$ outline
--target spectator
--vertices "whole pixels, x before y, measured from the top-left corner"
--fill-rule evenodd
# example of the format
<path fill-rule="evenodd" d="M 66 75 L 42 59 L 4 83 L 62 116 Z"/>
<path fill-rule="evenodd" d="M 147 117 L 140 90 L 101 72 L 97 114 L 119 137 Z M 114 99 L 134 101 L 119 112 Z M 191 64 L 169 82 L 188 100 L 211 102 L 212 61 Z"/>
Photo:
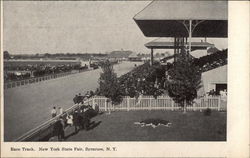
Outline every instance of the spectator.
<path fill-rule="evenodd" d="M 99 112 L 99 106 L 96 104 L 95 103 L 94 109 L 98 114 Z"/>
<path fill-rule="evenodd" d="M 74 104 L 77 104 L 78 100 L 78 95 L 75 95 L 75 97 L 73 99 Z"/>
<path fill-rule="evenodd" d="M 85 113 L 84 111 L 81 115 L 83 116 L 81 116 L 82 118 L 81 119 L 83 120 L 80 121 L 83 129 L 88 130 L 89 124 L 90 124 L 90 120 L 87 114 L 87 110 Z"/>
<path fill-rule="evenodd" d="M 80 127 L 80 125 L 78 117 L 79 116 L 78 111 L 75 111 L 73 114 L 73 124 L 75 127 L 75 133 L 77 133 L 79 131 Z"/>
<path fill-rule="evenodd" d="M 56 107 L 53 107 L 52 111 L 51 109 L 52 118 L 54 118 L 57 114 Z"/>
<path fill-rule="evenodd" d="M 63 108 L 61 107 L 58 108 L 59 112 L 59 115 L 63 114 Z"/>
<path fill-rule="evenodd" d="M 216 94 L 215 90 L 213 89 L 208 92 L 208 96 L 215 96 Z"/>
<path fill-rule="evenodd" d="M 54 135 L 58 136 L 58 140 L 64 140 L 64 123 L 62 118 L 60 115 L 60 119 L 56 121 L 55 125 L 54 126 Z"/>
<path fill-rule="evenodd" d="M 78 104 L 80 103 L 83 103 L 83 97 L 80 92 L 78 95 L 78 102 L 77 100 Z"/>
<path fill-rule="evenodd" d="M 67 118 L 67 124 L 70 126 L 74 125 L 73 124 L 73 116 L 68 114 L 67 115 L 66 120 Z"/>
<path fill-rule="evenodd" d="M 94 96 L 94 93 L 91 89 L 90 93 L 90 97 Z"/>
<path fill-rule="evenodd" d="M 85 95 L 88 99 L 90 96 L 89 91 L 87 91 Z"/>

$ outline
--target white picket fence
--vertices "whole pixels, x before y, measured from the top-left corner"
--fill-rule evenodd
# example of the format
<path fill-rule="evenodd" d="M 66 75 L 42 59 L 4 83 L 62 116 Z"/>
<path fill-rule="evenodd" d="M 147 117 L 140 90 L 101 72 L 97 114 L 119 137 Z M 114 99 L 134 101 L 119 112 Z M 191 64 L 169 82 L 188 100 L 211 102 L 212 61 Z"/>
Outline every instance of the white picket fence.
<path fill-rule="evenodd" d="M 160 96 L 156 99 L 152 96 L 142 96 L 137 99 L 136 98 L 132 98 L 127 96 L 123 98 L 122 102 L 118 105 L 112 105 L 109 101 L 108 103 L 108 99 L 102 96 L 94 96 L 88 101 L 89 105 L 93 106 L 93 107 L 97 105 L 101 111 L 106 111 L 110 110 L 115 111 L 126 110 L 124 111 L 137 110 L 170 110 L 174 111 L 177 110 L 181 110 L 181 107 L 176 103 L 170 97 L 166 96 Z M 212 97 L 205 97 L 197 99 L 191 104 L 193 105 L 187 105 L 187 110 L 191 111 L 202 110 L 209 108 L 213 110 L 224 111 L 226 110 L 226 107 L 227 101 L 219 96 L 216 96 Z"/>

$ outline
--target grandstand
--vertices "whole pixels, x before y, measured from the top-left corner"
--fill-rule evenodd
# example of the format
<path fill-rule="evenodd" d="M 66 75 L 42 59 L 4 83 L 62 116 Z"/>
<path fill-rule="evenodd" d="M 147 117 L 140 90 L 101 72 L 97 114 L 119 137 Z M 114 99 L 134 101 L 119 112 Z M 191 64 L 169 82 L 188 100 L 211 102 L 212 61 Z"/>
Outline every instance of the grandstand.
<path fill-rule="evenodd" d="M 205 56 L 203 56 L 199 58 L 194 59 L 194 64 L 200 67 L 201 71 L 204 72 L 217 68 L 221 66 L 223 66 L 227 64 L 227 54 L 228 50 L 227 49 L 225 50 L 219 51 L 215 53 Z"/>

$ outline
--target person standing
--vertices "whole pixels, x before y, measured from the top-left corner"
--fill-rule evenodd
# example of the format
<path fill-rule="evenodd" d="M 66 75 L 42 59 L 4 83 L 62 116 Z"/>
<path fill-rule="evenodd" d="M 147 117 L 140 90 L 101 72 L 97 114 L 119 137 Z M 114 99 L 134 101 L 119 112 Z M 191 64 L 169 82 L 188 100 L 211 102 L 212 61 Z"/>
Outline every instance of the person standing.
<path fill-rule="evenodd" d="M 80 92 L 78 95 L 78 104 L 81 103 L 83 103 L 83 97 Z"/>
<path fill-rule="evenodd" d="M 52 119 L 53 118 L 57 115 L 56 107 L 52 107 L 54 108 L 51 110 Z"/>
<path fill-rule="evenodd" d="M 54 126 L 54 135 L 56 135 L 57 136 L 59 141 L 62 140 L 64 140 L 64 125 L 62 117 L 60 115 L 60 119 L 56 121 L 56 122 Z"/>
<path fill-rule="evenodd" d="M 74 104 L 77 104 L 78 100 L 78 95 L 75 95 L 75 97 L 73 99 Z"/>
<path fill-rule="evenodd" d="M 75 127 L 75 133 L 77 133 L 79 131 L 80 127 L 80 125 L 78 117 L 79 116 L 78 111 L 75 111 L 73 114 L 73 124 Z"/>
<path fill-rule="evenodd" d="M 73 116 L 69 114 L 68 113 L 66 118 L 67 120 L 67 124 L 70 126 L 74 125 L 73 124 Z"/>
<path fill-rule="evenodd" d="M 61 107 L 57 108 L 59 109 L 59 115 L 63 114 L 63 108 Z"/>

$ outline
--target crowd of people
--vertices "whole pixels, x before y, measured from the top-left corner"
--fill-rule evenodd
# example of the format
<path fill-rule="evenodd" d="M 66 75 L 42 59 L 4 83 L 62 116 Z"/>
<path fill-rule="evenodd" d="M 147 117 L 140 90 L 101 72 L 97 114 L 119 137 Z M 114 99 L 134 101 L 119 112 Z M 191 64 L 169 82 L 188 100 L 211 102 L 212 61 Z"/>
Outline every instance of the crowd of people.
<path fill-rule="evenodd" d="M 83 129 L 88 130 L 88 129 L 90 125 L 90 119 L 99 113 L 99 109 L 97 105 L 96 104 L 94 109 L 89 105 L 83 105 L 84 101 L 94 95 L 94 92 L 92 91 L 87 91 L 87 92 L 84 96 L 80 93 L 76 95 L 75 96 L 73 99 L 74 104 L 82 104 L 79 108 L 74 110 L 73 113 L 66 113 L 65 110 L 64 112 L 62 107 L 60 107 L 56 108 L 55 106 L 52 108 L 51 113 L 52 118 L 59 116 L 59 118 L 55 123 L 54 125 L 53 136 L 55 136 L 59 139 L 57 140 L 64 140 L 65 138 L 65 131 L 67 127 L 73 127 L 74 125 L 74 131 L 76 134 L 79 130 Z"/>
<path fill-rule="evenodd" d="M 23 73 L 19 73 L 9 72 L 5 74 L 4 75 L 4 80 L 7 81 L 20 80 L 29 79 L 31 77 L 31 73 L 27 72 Z"/>
<path fill-rule="evenodd" d="M 166 67 L 161 65 L 160 64 L 159 62 L 155 62 L 153 66 L 151 66 L 149 62 L 148 62 L 138 66 L 137 66 L 131 71 L 119 77 L 119 83 L 121 84 L 123 95 L 126 96 L 134 97 L 140 93 L 144 95 L 150 95 L 157 96 L 161 94 L 162 90 L 164 87 L 165 77 Z"/>
<path fill-rule="evenodd" d="M 76 104 L 83 103 L 84 101 L 85 100 L 93 96 L 94 96 L 94 92 L 92 91 L 87 91 L 85 95 L 81 95 L 81 93 L 75 95 L 75 97 L 73 99 L 73 103 Z"/>
<path fill-rule="evenodd" d="M 73 70 L 78 70 L 80 71 L 88 69 L 88 67 L 87 65 L 83 66 L 79 65 L 70 65 L 62 64 L 55 66 L 51 66 L 48 64 L 44 64 L 46 65 L 37 65 L 15 66 L 5 66 L 4 69 L 5 73 L 4 77 L 5 81 L 8 81 L 26 79 L 32 77 L 40 77 L 42 76 L 54 74 L 66 72 L 70 72 Z M 21 71 L 27 71 L 24 73 L 18 73 Z M 18 72 L 16 73 L 12 71 L 14 71 Z M 7 72 L 10 71 L 12 72 Z"/>
<path fill-rule="evenodd" d="M 59 119 L 55 122 L 53 132 L 53 137 L 51 138 L 58 137 L 56 138 L 60 141 L 65 139 L 65 132 L 67 129 L 68 128 L 74 127 L 74 133 L 78 133 L 80 130 L 85 129 L 83 130 L 88 130 L 91 124 L 91 118 L 95 116 L 99 113 L 97 106 L 96 106 L 94 110 L 90 105 L 82 105 L 71 113 L 66 113 L 62 111 L 62 108 L 58 108 L 59 110 Z M 57 116 L 56 108 L 54 106 L 51 112 L 53 118 Z"/>
<path fill-rule="evenodd" d="M 226 65 L 227 63 L 228 54 L 228 50 L 227 49 L 225 50 L 219 51 L 214 53 L 210 55 L 204 56 L 197 59 L 193 59 L 195 60 L 193 61 L 195 65 L 199 66 L 202 72 L 205 72 L 218 67 L 221 66 Z"/>
<path fill-rule="evenodd" d="M 207 93 L 208 96 L 217 96 L 226 97 L 227 95 L 227 90 L 226 89 L 222 90 L 221 90 L 218 92 L 217 92 L 213 89 L 208 92 Z"/>

